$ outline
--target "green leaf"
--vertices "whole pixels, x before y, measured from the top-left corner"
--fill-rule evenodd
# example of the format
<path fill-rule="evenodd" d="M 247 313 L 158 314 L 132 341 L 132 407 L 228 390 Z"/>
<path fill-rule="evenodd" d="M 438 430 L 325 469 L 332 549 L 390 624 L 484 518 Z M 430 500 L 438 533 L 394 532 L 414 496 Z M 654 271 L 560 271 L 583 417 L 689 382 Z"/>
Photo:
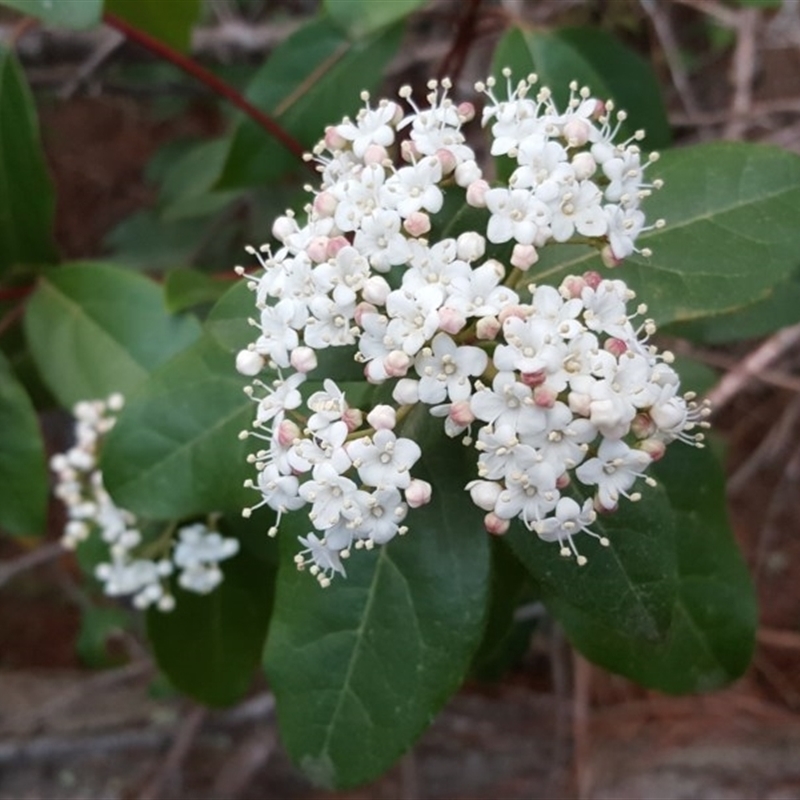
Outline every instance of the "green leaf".
<path fill-rule="evenodd" d="M 324 0 L 323 6 L 327 14 L 354 39 L 362 38 L 404 18 L 423 5 L 427 0 L 382 0 L 378 2 L 371 0 Z"/>
<path fill-rule="evenodd" d="M 171 313 L 178 313 L 202 304 L 214 302 L 229 289 L 229 284 L 199 271 L 186 268 L 173 270 L 167 273 L 164 284 L 165 300 L 167 308 Z"/>
<path fill-rule="evenodd" d="M 23 74 L 13 54 L 0 47 L 0 275 L 16 264 L 37 264 L 54 262 L 57 258 L 52 239 L 52 229 L 54 209 L 54 192 L 47 170 L 41 145 L 34 103 Z"/>
<path fill-rule="evenodd" d="M 25 14 L 40 19 L 48 25 L 56 27 L 62 26 L 72 28 L 88 28 L 100 22 L 103 6 L 103 0 L 3 0 L 0 4 L 13 8 Z"/>
<path fill-rule="evenodd" d="M 17 380 L 4 356 L 0 353 L 0 460 L 0 527 L 11 533 L 20 535 L 41 534 L 45 533 L 48 484 L 48 479 L 43 440 L 35 410 L 24 388 Z"/>
<path fill-rule="evenodd" d="M 619 633 L 618 627 L 608 626 L 573 604 L 567 596 L 549 601 L 548 605 L 561 622 L 574 645 L 590 659 L 612 671 L 620 673 L 648 687 L 671 693 L 706 691 L 717 688 L 739 677 L 749 664 L 754 647 L 757 612 L 752 583 L 726 520 L 723 471 L 708 450 L 690 450 L 674 444 L 664 459 L 655 466 L 655 474 L 662 480 L 674 509 L 679 578 L 679 592 L 675 603 L 672 625 L 664 641 L 651 643 Z"/>
<path fill-rule="evenodd" d="M 663 488 L 645 487 L 643 500 L 638 503 L 626 503 L 618 513 L 599 516 L 590 528 L 599 535 L 607 537 L 612 544 L 605 549 L 594 539 L 583 537 L 577 541 L 580 551 L 589 561 L 580 568 L 573 559 L 560 557 L 558 546 L 544 541 L 516 520 L 504 538 L 539 586 L 545 604 L 559 608 L 562 600 L 583 612 L 591 623 L 645 641 L 658 641 L 664 638 L 670 626 L 677 587 L 677 568 L 674 543 L 675 521 Z M 577 485 L 573 485 L 573 493 L 580 502 L 584 499 Z"/>
<path fill-rule="evenodd" d="M 289 37 L 275 49 L 267 62 L 252 79 L 246 95 L 250 101 L 270 114 L 278 124 L 309 149 L 321 138 L 327 125 L 338 123 L 345 114 L 355 112 L 360 105 L 359 92 L 363 89 L 372 89 L 380 83 L 384 68 L 399 46 L 403 26 L 396 25 L 373 36 L 353 42 L 330 19 L 322 18 L 308 23 Z M 237 128 L 219 186 L 224 189 L 273 182 L 299 165 L 298 159 L 252 120 L 243 120 Z"/>
<path fill-rule="evenodd" d="M 176 608 L 167 614 L 151 608 L 147 615 L 148 633 L 158 665 L 175 687 L 202 703 L 213 706 L 230 705 L 242 697 L 249 688 L 260 660 L 271 612 L 275 578 L 274 567 L 244 552 L 220 564 L 224 577 L 222 583 L 208 595 L 198 595 L 173 586 Z"/>
<path fill-rule="evenodd" d="M 190 47 L 191 32 L 200 12 L 200 0 L 172 0 L 168 2 L 161 0 L 106 0 L 106 10 L 119 16 L 132 25 L 179 50 L 188 51 Z"/>
<path fill-rule="evenodd" d="M 574 80 L 581 86 L 587 85 L 595 97 L 614 100 L 616 107 L 627 110 L 630 119 L 622 126 L 622 135 L 631 136 L 639 127 L 647 131 L 646 145 L 651 148 L 664 148 L 670 143 L 671 135 L 658 80 L 650 64 L 606 32 L 595 27 L 577 27 L 552 30 L 540 29 L 523 30 L 519 28 L 511 28 L 497 45 L 493 57 L 492 73 L 498 76 L 505 66 L 512 68 L 514 81 L 522 79 L 532 72 L 538 74 L 540 84 L 550 88 L 558 105 L 563 108 L 569 98 L 569 83 Z"/>
<path fill-rule="evenodd" d="M 212 309 L 206 322 L 206 330 L 223 347 L 237 351 L 243 349 L 256 338 L 255 329 L 247 323 L 248 317 L 254 317 L 258 314 L 255 305 L 255 295 L 247 286 L 247 280 L 243 279 L 233 285 L 225 292 Z"/>
<path fill-rule="evenodd" d="M 312 577 L 295 569 L 291 556 L 300 549 L 294 536 L 307 534 L 310 526 L 300 513 L 286 516 L 281 526 L 283 562 L 278 577 L 275 611 L 265 654 L 265 667 L 276 696 L 281 738 L 294 759 L 315 783 L 346 788 L 380 776 L 413 742 L 461 682 L 481 636 L 487 601 L 489 562 L 488 543 L 479 511 L 467 501 L 463 488 L 469 477 L 462 444 L 433 433 L 440 425 L 422 414 L 411 417 L 402 432 L 424 446 L 419 476 L 435 482 L 433 502 L 408 513 L 409 534 L 371 552 L 356 551 L 347 563 L 348 577 L 337 577 L 329 588 L 321 589 Z"/>
<path fill-rule="evenodd" d="M 201 331 L 196 318 L 171 316 L 165 310 L 160 286 L 145 277 L 103 264 L 79 263 L 57 269 L 42 278 L 28 306 L 24 325 L 32 353 L 45 382 L 62 404 L 71 406 L 80 400 L 100 398 L 117 391 L 128 395 L 146 379 L 150 372 L 195 340 Z"/>
<path fill-rule="evenodd" d="M 653 249 L 652 259 L 629 258 L 612 275 L 624 280 L 648 306 L 648 314 L 661 324 L 696 319 L 739 309 L 768 294 L 773 287 L 787 279 L 796 270 L 800 241 L 796 210 L 800 205 L 800 156 L 776 148 L 744 143 L 716 143 L 669 151 L 647 171 L 650 178 L 662 178 L 666 185 L 645 202 L 644 209 L 649 221 L 665 218 L 665 228 L 646 232 L 637 239 L 637 246 Z M 541 248 L 541 256 L 530 276 L 538 282 L 558 283 L 567 274 L 579 274 L 587 270 L 604 270 L 598 255 L 585 246 L 565 245 Z"/>
<path fill-rule="evenodd" d="M 783 328 L 800 322 L 800 272 L 795 272 L 789 280 L 776 285 L 764 299 L 728 313 L 711 316 L 673 325 L 663 332 L 695 341 L 713 344 L 723 343 L 766 336 Z"/>
<path fill-rule="evenodd" d="M 238 439 L 239 431 L 250 427 L 254 403 L 243 393 L 244 379 L 235 371 L 233 356 L 206 335 L 155 372 L 126 406 L 105 443 L 102 464 L 105 485 L 118 504 L 144 517 L 166 519 L 218 511 L 238 511 L 255 500 L 254 491 L 243 488 L 244 479 L 252 476 L 252 466 L 247 464 L 245 444 Z"/>

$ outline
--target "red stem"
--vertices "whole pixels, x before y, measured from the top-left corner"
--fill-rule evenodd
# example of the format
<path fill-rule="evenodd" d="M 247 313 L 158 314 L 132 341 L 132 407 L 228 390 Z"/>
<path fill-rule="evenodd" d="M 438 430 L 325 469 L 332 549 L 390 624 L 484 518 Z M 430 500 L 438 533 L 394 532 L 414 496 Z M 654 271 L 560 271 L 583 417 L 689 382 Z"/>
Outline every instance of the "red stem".
<path fill-rule="evenodd" d="M 302 158 L 307 149 L 285 130 L 271 117 L 256 107 L 231 86 L 195 61 L 111 13 L 105 11 L 103 18 L 105 23 L 121 32 L 129 39 L 134 41 L 160 58 L 173 64 L 202 83 L 209 89 L 241 110 L 299 159 L 313 169 L 311 162 L 307 162 Z"/>

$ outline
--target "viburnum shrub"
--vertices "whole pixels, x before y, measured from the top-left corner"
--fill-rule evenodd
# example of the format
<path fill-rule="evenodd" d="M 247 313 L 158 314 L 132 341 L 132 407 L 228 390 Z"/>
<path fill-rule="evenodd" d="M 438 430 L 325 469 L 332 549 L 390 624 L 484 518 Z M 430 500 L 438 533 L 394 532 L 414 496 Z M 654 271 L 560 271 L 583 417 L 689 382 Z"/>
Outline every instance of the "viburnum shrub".
<path fill-rule="evenodd" d="M 594 272 L 565 277 L 557 286 L 535 282 L 540 250 L 575 242 L 598 249 L 610 269 L 635 252 L 638 234 L 665 224 L 660 219 L 647 226 L 641 204 L 662 183 L 645 175 L 659 157 L 641 153 L 642 130 L 626 140 L 618 134 L 626 115 L 574 83 L 563 109 L 533 74 L 516 84 L 505 69 L 506 91 L 499 97 L 493 78 L 475 87 L 486 96 L 480 121 L 472 103 L 452 100 L 448 80 L 429 82 L 426 103 L 417 105 L 408 86 L 399 90 L 400 100 L 372 101 L 365 91 L 359 115 L 328 128 L 312 154 L 322 178 L 300 220 L 291 212 L 275 221 L 272 232 L 280 245 L 253 249 L 264 271 L 246 278 L 255 298 L 257 339 L 237 355 L 237 370 L 248 376 L 270 373 L 246 388 L 256 406 L 253 429 L 242 433 L 264 444 L 250 456 L 257 477 L 247 483 L 263 498 L 244 515 L 265 504 L 278 513 L 268 535 L 277 534 L 284 513 L 304 515 L 308 529 L 294 562 L 326 587 L 354 549 L 372 549 L 414 529 L 414 509 L 435 500 L 436 487 L 414 475 L 422 447 L 403 433 L 402 421 L 419 404 L 440 421 L 445 433 L 471 449 L 475 477 L 462 488 L 485 514 L 486 531 L 501 535 L 517 517 L 528 530 L 585 566 L 587 559 L 576 541 L 582 534 L 607 547 L 613 543 L 591 529 L 598 513 L 613 513 L 621 502 L 638 502 L 654 479 L 645 473 L 675 439 L 700 446 L 707 408 L 682 391 L 671 353 L 649 343 L 656 327 L 625 282 Z M 303 393 L 308 378 L 325 378 L 319 355 L 331 348 L 342 348 L 363 367 L 364 380 L 383 389 L 371 405 L 353 405 L 334 380 L 325 379 L 321 390 Z M 507 161 L 508 180 L 491 181 L 476 160 L 468 127 L 480 124 L 490 132 L 490 153 Z M 452 201 L 476 212 L 457 236 L 437 223 Z M 579 502 L 571 490 L 576 482 L 592 495 Z"/>

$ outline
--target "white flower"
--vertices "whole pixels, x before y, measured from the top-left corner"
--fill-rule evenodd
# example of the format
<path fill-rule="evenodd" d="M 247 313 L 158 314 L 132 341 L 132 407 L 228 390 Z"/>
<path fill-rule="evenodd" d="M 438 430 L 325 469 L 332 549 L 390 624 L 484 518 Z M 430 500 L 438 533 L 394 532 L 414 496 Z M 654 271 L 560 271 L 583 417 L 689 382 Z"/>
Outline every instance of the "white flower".
<path fill-rule="evenodd" d="M 421 456 L 421 449 L 415 442 L 406 438 L 398 438 L 390 429 L 377 430 L 372 437 L 363 437 L 348 444 L 347 451 L 363 483 L 369 486 L 385 488 L 395 487 L 403 489 L 409 486 L 411 480 L 410 469 Z"/>
<path fill-rule="evenodd" d="M 486 235 L 489 241 L 495 244 L 503 243 L 513 239 L 522 244 L 538 244 L 549 235 L 549 227 L 552 217 L 552 213 L 549 207 L 528 190 L 496 188 L 488 191 L 485 196 L 486 205 L 491 214 L 488 224 Z"/>
<path fill-rule="evenodd" d="M 535 522 L 532 527 L 543 541 L 550 542 L 557 542 L 561 545 L 560 555 L 567 557 L 574 554 L 579 565 L 584 565 L 588 562 L 585 557 L 579 554 L 573 541 L 573 537 L 582 532 L 598 539 L 603 546 L 609 546 L 609 540 L 589 530 L 588 526 L 594 522 L 596 518 L 591 499 L 587 499 L 582 506 L 570 497 L 561 497 L 558 502 L 554 516 Z"/>
<path fill-rule="evenodd" d="M 394 142 L 394 131 L 391 124 L 398 111 L 398 106 L 391 101 L 382 100 L 376 109 L 364 108 L 360 110 L 355 122 L 347 120 L 336 126 L 335 131 L 345 139 L 351 141 L 354 154 L 359 158 L 363 157 L 368 147 L 372 144 L 376 144 L 387 147 Z"/>
<path fill-rule="evenodd" d="M 544 429 L 546 422 L 543 411 L 535 405 L 531 388 L 517 381 L 514 372 L 498 372 L 493 381 L 491 390 L 484 388 L 475 393 L 470 400 L 471 410 L 477 418 L 495 425 L 494 427 L 507 426 L 522 436 L 536 433 Z"/>
<path fill-rule="evenodd" d="M 636 497 L 627 493 L 638 478 L 644 478 L 643 471 L 651 463 L 651 457 L 643 451 L 631 449 L 622 440 L 604 439 L 598 450 L 597 457 L 588 459 L 576 469 L 576 475 L 581 482 L 588 485 L 597 485 L 597 494 L 600 505 L 607 509 L 615 509 L 621 495 L 629 498 Z M 652 483 L 652 479 L 646 478 L 647 483 Z"/>
<path fill-rule="evenodd" d="M 443 402 L 447 396 L 452 402 L 468 399 L 472 392 L 469 376 L 480 376 L 485 370 L 488 363 L 488 357 L 484 351 L 479 348 L 471 346 L 457 346 L 454 340 L 445 333 L 439 333 L 433 338 L 431 347 L 423 349 L 416 357 L 415 368 L 420 377 L 419 386 L 419 398 L 423 403 L 433 404 Z"/>

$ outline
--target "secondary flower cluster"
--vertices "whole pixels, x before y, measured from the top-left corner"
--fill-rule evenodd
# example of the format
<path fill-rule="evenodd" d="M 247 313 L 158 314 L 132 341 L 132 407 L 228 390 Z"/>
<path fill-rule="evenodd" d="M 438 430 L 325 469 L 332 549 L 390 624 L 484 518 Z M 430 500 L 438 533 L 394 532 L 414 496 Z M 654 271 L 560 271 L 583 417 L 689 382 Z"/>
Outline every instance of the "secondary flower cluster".
<path fill-rule="evenodd" d="M 103 486 L 102 474 L 98 467 L 99 453 L 103 438 L 113 426 L 124 402 L 122 395 L 114 394 L 106 400 L 86 401 L 76 404 L 73 411 L 76 420 L 74 445 L 66 452 L 53 456 L 50 465 L 57 478 L 55 494 L 66 504 L 68 519 L 62 538 L 63 547 L 72 549 L 96 534 L 106 547 L 108 560 L 96 565 L 95 574 L 108 596 L 132 596 L 134 605 L 139 608 L 154 606 L 163 611 L 171 611 L 175 605 L 175 600 L 165 580 L 177 570 L 178 584 L 187 591 L 202 594 L 210 593 L 223 579 L 218 563 L 238 552 L 238 541 L 221 535 L 201 523 L 184 526 L 177 531 L 177 542 L 173 549 L 170 529 L 166 541 L 159 540 L 151 544 L 145 543 L 137 516 L 115 504 Z"/>
<path fill-rule="evenodd" d="M 568 277 L 557 288 L 532 284 L 527 274 L 547 242 L 585 242 L 600 250 L 608 266 L 636 252 L 635 239 L 646 228 L 639 204 L 659 182 L 645 183 L 644 170 L 656 157 L 642 158 L 636 141 L 613 142 L 625 114 L 611 118 L 612 107 L 573 85 L 566 109 L 558 111 L 547 88 L 532 97 L 533 75 L 496 100 L 491 79 L 477 88 L 488 96 L 482 119 L 493 134 L 491 154 L 513 160 L 508 183 L 492 187 L 485 179 L 461 128 L 477 116 L 471 103 L 457 105 L 448 98 L 449 83 L 430 83 L 427 108 L 418 108 L 406 87 L 399 92 L 411 111 L 391 99 L 365 105 L 356 118 L 331 127 L 314 151 L 322 178 L 302 225 L 290 212 L 276 220 L 272 231 L 282 246 L 254 251 L 265 273 L 249 280 L 258 312 L 256 341 L 237 355 L 237 370 L 252 377 L 269 368 L 274 380 L 255 380 L 247 390 L 257 404 L 253 435 L 266 441 L 266 447 L 251 456 L 259 478 L 248 482 L 279 515 L 308 506 L 309 533 L 296 560 L 326 586 L 353 546 L 370 548 L 404 532 L 407 510 L 430 501 L 431 486 L 410 476 L 421 452 L 418 444 L 394 432 L 398 421 L 420 402 L 443 421 L 444 432 L 476 447 L 478 478 L 466 487 L 492 533 L 504 533 L 515 516 L 545 540 L 560 542 L 563 555 L 578 554 L 572 537 L 590 530 L 597 509 L 614 510 L 621 496 L 638 499 L 632 485 L 672 439 L 697 442 L 706 409 L 680 393 L 678 375 L 647 341 L 654 329 L 653 321 L 631 322 L 644 308 L 628 311 L 633 294 L 621 281 L 604 280 L 596 273 Z M 386 385 L 382 402 L 370 410 L 350 407 L 338 385 L 321 372 L 319 353 L 341 347 L 362 365 L 368 383 Z M 580 504 L 564 491 L 575 478 L 592 497 Z"/>

